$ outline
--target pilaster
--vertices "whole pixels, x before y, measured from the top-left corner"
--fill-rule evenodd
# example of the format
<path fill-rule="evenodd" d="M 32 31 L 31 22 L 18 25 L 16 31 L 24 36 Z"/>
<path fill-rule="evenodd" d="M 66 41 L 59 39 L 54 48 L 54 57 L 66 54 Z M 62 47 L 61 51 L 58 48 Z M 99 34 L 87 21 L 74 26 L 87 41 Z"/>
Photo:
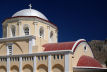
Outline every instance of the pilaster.
<path fill-rule="evenodd" d="M 48 72 L 51 72 L 51 55 L 48 55 Z"/>

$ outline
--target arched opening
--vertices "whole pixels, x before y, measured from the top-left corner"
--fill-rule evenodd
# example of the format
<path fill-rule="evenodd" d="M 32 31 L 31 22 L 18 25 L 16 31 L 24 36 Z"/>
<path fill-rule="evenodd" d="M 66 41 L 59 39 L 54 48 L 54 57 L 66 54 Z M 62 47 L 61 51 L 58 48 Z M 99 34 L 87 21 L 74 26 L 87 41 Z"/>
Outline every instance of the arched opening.
<path fill-rule="evenodd" d="M 16 34 L 16 28 L 13 24 L 11 27 L 11 32 L 12 36 L 15 36 Z"/>
<path fill-rule="evenodd" d="M 53 37 L 53 31 L 51 31 L 50 34 L 50 39 L 54 38 Z"/>
<path fill-rule="evenodd" d="M 39 32 L 40 37 L 44 37 L 44 28 L 42 27 L 40 27 Z"/>
<path fill-rule="evenodd" d="M 52 30 L 50 33 L 50 42 L 53 42 L 53 36 L 54 34 Z"/>
<path fill-rule="evenodd" d="M 4 66 L 0 66 L 0 72 L 6 72 L 6 67 Z"/>
<path fill-rule="evenodd" d="M 11 72 L 19 72 L 19 68 L 15 65 L 11 67 Z"/>
<path fill-rule="evenodd" d="M 24 33 L 25 35 L 29 35 L 29 27 L 25 25 L 24 29 Z"/>
<path fill-rule="evenodd" d="M 30 65 L 28 64 L 23 67 L 23 72 L 33 72 L 33 67 Z"/>
<path fill-rule="evenodd" d="M 38 71 L 39 72 L 48 72 L 48 67 L 42 64 L 40 65 L 39 65 L 37 69 Z"/>
<path fill-rule="evenodd" d="M 54 65 L 52 68 L 53 72 L 64 72 L 64 67 L 62 65 L 58 64 Z"/>

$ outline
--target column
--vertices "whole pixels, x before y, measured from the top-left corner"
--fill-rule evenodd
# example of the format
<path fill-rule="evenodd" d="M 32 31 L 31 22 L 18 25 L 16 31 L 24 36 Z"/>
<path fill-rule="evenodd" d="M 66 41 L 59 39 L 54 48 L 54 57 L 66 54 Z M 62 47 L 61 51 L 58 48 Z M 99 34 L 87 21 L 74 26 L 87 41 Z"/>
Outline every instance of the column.
<path fill-rule="evenodd" d="M 48 25 L 47 27 L 48 31 L 48 42 L 51 43 L 50 40 L 50 26 Z"/>
<path fill-rule="evenodd" d="M 7 72 L 10 72 L 10 59 L 11 58 L 7 57 Z"/>
<path fill-rule="evenodd" d="M 20 24 L 21 26 L 21 21 L 18 21 L 18 24 L 19 28 L 18 26 L 19 36 L 21 36 L 21 31 L 22 33 L 21 29 L 22 31 Z"/>
<path fill-rule="evenodd" d="M 8 38 L 8 25 L 7 23 L 7 27 L 6 31 L 7 29 L 7 34 L 6 34 Z"/>
<path fill-rule="evenodd" d="M 51 72 L 51 55 L 48 55 L 48 72 Z"/>
<path fill-rule="evenodd" d="M 32 52 L 32 38 L 30 38 L 29 41 L 29 54 L 33 53 Z"/>
<path fill-rule="evenodd" d="M 33 22 L 35 29 L 35 36 L 37 36 L 37 23 L 39 22 L 35 21 Z"/>
<path fill-rule="evenodd" d="M 19 72 L 22 72 L 22 57 L 19 57 Z"/>
<path fill-rule="evenodd" d="M 69 72 L 69 54 L 65 54 L 65 71 L 63 72 Z"/>
<path fill-rule="evenodd" d="M 34 56 L 34 60 L 33 67 L 33 72 L 36 72 L 36 56 Z"/>

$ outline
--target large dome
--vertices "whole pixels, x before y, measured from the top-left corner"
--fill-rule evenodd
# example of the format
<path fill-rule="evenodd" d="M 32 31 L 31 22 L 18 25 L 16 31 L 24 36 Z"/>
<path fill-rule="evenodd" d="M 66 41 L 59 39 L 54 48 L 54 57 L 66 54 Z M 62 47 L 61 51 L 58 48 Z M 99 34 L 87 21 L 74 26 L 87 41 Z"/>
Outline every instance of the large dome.
<path fill-rule="evenodd" d="M 22 10 L 21 10 L 15 13 L 12 17 L 21 16 L 36 16 L 46 20 L 48 20 L 46 16 L 40 12 L 34 9 L 24 9 Z"/>

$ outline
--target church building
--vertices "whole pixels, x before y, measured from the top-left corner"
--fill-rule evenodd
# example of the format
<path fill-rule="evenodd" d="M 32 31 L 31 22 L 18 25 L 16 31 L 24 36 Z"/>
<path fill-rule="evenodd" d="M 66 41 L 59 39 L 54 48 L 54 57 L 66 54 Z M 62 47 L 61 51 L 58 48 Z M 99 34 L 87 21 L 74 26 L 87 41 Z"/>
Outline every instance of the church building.
<path fill-rule="evenodd" d="M 56 25 L 50 22 L 46 16 L 40 12 L 36 10 L 31 8 L 31 6 L 30 4 L 30 8 L 21 10 L 13 14 L 12 17 L 5 19 L 2 23 L 3 34 L 3 38 L 0 38 L 0 72 L 103 72 L 107 72 L 107 69 L 105 68 L 95 59 L 94 58 L 92 51 L 85 39 L 80 39 L 76 41 L 68 42 L 62 42 L 58 43 L 58 29 Z"/>

